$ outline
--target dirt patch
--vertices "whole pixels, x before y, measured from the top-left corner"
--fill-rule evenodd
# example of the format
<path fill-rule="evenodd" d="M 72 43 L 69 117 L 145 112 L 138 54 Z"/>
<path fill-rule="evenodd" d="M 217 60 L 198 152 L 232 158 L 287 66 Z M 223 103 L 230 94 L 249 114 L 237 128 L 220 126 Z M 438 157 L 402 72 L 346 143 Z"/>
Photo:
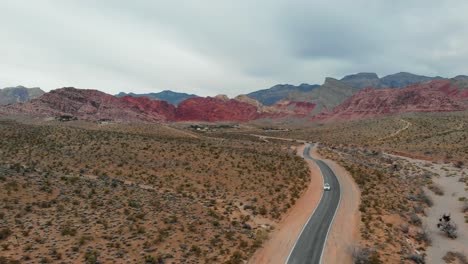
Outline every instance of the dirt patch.
<path fill-rule="evenodd" d="M 263 247 L 254 254 L 249 263 L 256 264 L 267 263 L 272 264 L 285 262 L 304 225 L 319 203 L 322 193 L 322 188 L 323 180 L 319 169 L 313 161 L 307 160 L 311 173 L 311 178 L 310 183 L 307 189 L 297 201 L 295 205 L 288 211 L 282 220 L 277 226 L 276 230 L 271 235 L 269 241 L 266 242 Z M 298 155 L 303 156 L 304 145 L 297 148 Z"/>
<path fill-rule="evenodd" d="M 326 242 L 325 250 L 323 254 L 323 263 L 352 263 L 352 255 L 353 246 L 357 245 L 360 235 L 359 230 L 360 216 L 359 212 L 360 194 L 359 188 L 347 171 L 332 160 L 324 159 L 314 149 L 313 154 L 314 158 L 322 159 L 335 173 L 339 180 L 341 189 L 341 199 L 339 207 Z"/>

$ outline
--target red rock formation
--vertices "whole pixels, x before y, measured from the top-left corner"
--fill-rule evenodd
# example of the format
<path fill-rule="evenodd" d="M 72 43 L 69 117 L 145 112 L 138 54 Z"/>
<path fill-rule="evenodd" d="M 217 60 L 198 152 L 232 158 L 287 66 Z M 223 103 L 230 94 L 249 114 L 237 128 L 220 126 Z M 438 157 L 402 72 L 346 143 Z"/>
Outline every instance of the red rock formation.
<path fill-rule="evenodd" d="M 290 101 L 281 101 L 271 106 L 264 106 L 256 100 L 243 96 L 232 99 L 223 96 L 202 98 L 200 97 L 188 99 L 182 102 L 176 107 L 165 101 L 154 100 L 144 97 L 117 97 L 95 90 L 86 90 L 71 88 L 64 88 L 54 90 L 28 102 L 0 107 L 0 112 L 7 114 L 13 114 L 22 113 L 31 115 L 48 116 L 71 115 L 86 120 L 93 120 L 106 119 L 123 122 L 204 121 L 208 122 L 225 121 L 232 121 L 243 122 L 263 118 L 305 118 L 311 116 L 316 108 L 314 103 Z M 393 88 L 385 89 L 366 88 L 357 93 L 332 110 L 320 113 L 312 118 L 312 120 L 323 121 L 357 119 L 409 112 L 425 112 L 460 111 L 467 108 L 468 96 L 468 90 L 459 90 L 447 81 L 440 80 L 408 86 L 402 89 Z"/>
<path fill-rule="evenodd" d="M 149 122 L 164 121 L 173 119 L 175 115 L 175 107 L 163 101 L 151 100 L 147 98 L 126 98 L 128 97 L 118 98 L 113 96 L 96 90 L 87 90 L 71 88 L 63 88 L 54 90 L 28 102 L 8 106 L 4 108 L 4 112 L 9 113 L 21 113 L 44 116 L 72 115 L 82 119 L 91 120 L 108 119 L 116 121 L 127 122 L 145 121 Z"/>
<path fill-rule="evenodd" d="M 209 97 L 204 98 L 198 97 L 200 98 L 192 98 L 185 100 L 179 104 L 176 111 L 177 119 L 179 121 L 206 121 L 210 122 L 221 121 L 239 121 L 241 122 L 248 121 L 259 118 L 259 114 L 257 111 L 257 107 L 251 104 L 232 99 L 224 99 Z"/>
<path fill-rule="evenodd" d="M 462 91 L 451 85 L 449 81 L 443 80 L 437 80 L 429 82 L 412 85 L 401 89 L 391 88 L 385 89 L 365 88 L 349 98 L 329 112 L 323 112 L 318 115 L 313 117 L 312 120 L 319 121 L 348 120 L 367 118 L 395 114 L 411 112 L 430 112 L 461 111 L 467 109 L 467 105 L 463 102 L 468 99 L 468 95 Z"/>

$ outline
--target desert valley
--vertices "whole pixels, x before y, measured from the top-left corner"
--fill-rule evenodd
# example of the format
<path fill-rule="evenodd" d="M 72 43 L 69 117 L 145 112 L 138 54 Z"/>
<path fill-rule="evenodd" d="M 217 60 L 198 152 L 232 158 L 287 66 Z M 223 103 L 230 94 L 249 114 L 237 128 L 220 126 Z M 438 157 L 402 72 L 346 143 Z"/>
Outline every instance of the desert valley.
<path fill-rule="evenodd" d="M 217 1 L 175 0 L 96 1 L 82 0 L 0 0 L 0 264 L 205 264 L 468 264 L 468 15 L 468 1 L 298 0 Z"/>
<path fill-rule="evenodd" d="M 0 215 L 1 263 L 245 263 L 284 263 L 302 227 L 323 195 L 321 174 L 314 162 L 304 160 L 304 143 L 318 142 L 310 154 L 327 162 L 340 179 L 341 202 L 324 248 L 324 258 L 330 263 L 436 263 L 444 259 L 448 263 L 466 263 L 466 253 L 468 213 L 467 128 L 468 78 L 437 79 L 408 81 L 406 73 L 392 76 L 405 87 L 380 85 L 370 74 L 351 75 L 340 80 L 327 78 L 323 85 L 281 85 L 231 99 L 226 96 L 204 97 L 193 95 L 178 101 L 177 97 L 187 95 L 167 91 L 159 98 L 148 95 L 111 95 L 95 90 L 60 88 L 46 93 L 22 87 L 3 89 L 0 128 L 3 140 L 0 145 L 1 201 Z M 438 217 L 448 212 L 458 228 L 456 238 L 450 238 L 436 227 Z M 172 102 L 164 101 L 164 95 L 176 98 Z"/>

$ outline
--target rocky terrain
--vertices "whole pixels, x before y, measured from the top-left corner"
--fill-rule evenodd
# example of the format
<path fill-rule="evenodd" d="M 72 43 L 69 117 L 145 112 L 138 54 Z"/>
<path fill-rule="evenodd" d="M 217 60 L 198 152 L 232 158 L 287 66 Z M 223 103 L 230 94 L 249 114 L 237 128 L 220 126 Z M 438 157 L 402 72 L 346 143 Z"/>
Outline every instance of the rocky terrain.
<path fill-rule="evenodd" d="M 12 104 L 20 102 L 25 102 L 40 96 L 45 93 L 39 88 L 27 88 L 23 86 L 19 86 L 15 87 L 9 87 L 1 89 L 0 90 L 0 105 L 3 105 Z"/>
<path fill-rule="evenodd" d="M 192 94 L 183 93 L 175 92 L 169 90 L 165 90 L 157 93 L 147 93 L 143 94 L 127 93 L 122 92 L 116 95 L 118 97 L 130 96 L 133 97 L 146 97 L 152 99 L 164 101 L 170 102 L 169 103 L 177 106 L 179 103 L 185 100 L 190 98 L 199 97 L 198 95 Z"/>
<path fill-rule="evenodd" d="M 0 142 L 0 194 L 2 205 L 0 209 L 0 238 L 2 263 L 10 261 L 28 262 L 103 263 L 242 263 L 260 246 L 288 209 L 294 204 L 309 182 L 309 171 L 305 162 L 294 154 L 289 143 L 265 142 L 253 137 L 226 138 L 222 140 L 205 137 L 154 124 L 133 126 L 124 124 L 100 125 L 85 122 L 73 123 L 52 122 L 47 125 L 30 125 L 7 121 L 0 121 L 0 134 L 7 139 Z"/>
<path fill-rule="evenodd" d="M 467 109 L 466 100 L 468 100 L 468 93 L 458 89 L 447 80 L 438 80 L 430 82 L 416 84 L 400 89 L 393 89 L 389 88 L 385 89 L 367 88 L 361 90 L 330 111 L 324 111 L 312 119 L 318 121 L 347 120 L 368 118 L 394 114 L 398 114 L 412 112 L 445 112 L 462 111 Z"/>

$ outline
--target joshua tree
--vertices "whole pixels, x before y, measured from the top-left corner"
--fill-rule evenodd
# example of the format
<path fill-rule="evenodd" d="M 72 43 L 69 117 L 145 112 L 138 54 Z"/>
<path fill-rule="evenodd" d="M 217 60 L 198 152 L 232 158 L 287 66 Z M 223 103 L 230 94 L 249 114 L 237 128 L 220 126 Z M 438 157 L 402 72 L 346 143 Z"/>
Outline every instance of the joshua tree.
<path fill-rule="evenodd" d="M 440 219 L 439 217 L 439 222 L 437 225 L 438 228 L 442 231 L 447 234 L 447 236 L 453 239 L 457 238 L 457 227 L 455 223 L 451 220 L 451 218 L 450 214 L 444 214 Z"/>

